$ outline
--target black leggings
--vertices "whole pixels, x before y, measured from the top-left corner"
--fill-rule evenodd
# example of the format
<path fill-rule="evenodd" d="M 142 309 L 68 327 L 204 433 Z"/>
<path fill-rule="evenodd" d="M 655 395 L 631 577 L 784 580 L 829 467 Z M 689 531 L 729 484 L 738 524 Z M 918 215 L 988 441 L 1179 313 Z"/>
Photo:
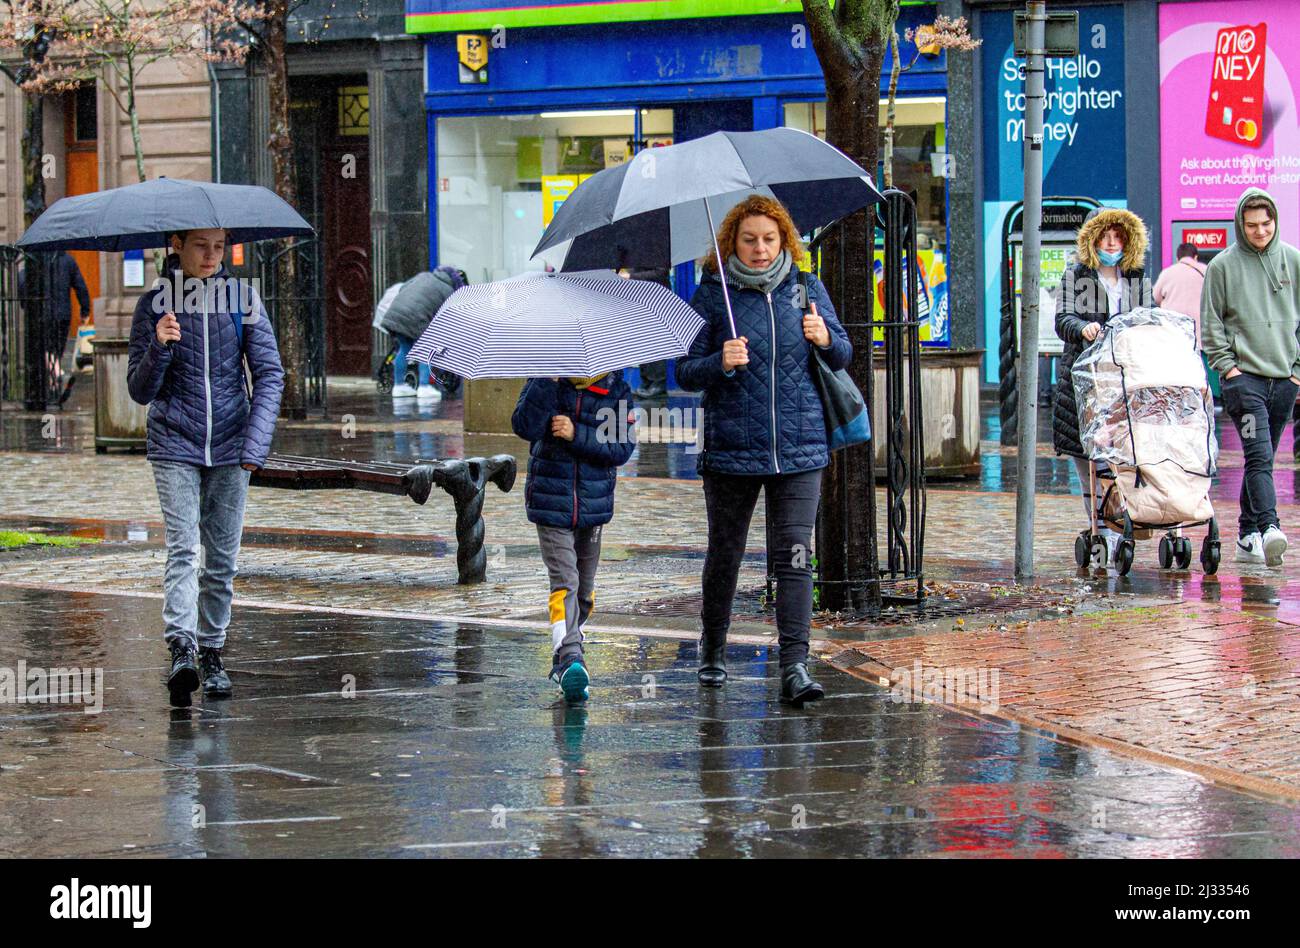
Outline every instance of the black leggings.
<path fill-rule="evenodd" d="M 770 476 L 745 476 L 709 473 L 702 474 L 708 519 L 708 548 L 703 569 L 701 618 L 705 638 L 714 641 L 724 638 L 729 627 L 734 597 L 752 515 L 761 488 L 766 490 L 770 505 L 773 546 L 767 553 L 777 579 L 776 609 L 780 666 L 808 661 L 812 599 L 812 555 L 811 542 L 819 500 L 822 469 L 812 471 Z"/>

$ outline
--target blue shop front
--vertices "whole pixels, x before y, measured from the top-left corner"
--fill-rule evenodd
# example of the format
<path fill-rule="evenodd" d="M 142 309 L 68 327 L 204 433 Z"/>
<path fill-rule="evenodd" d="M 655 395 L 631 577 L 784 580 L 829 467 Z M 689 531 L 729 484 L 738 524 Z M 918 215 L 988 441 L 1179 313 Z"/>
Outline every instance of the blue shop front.
<path fill-rule="evenodd" d="M 720 130 L 756 130 L 787 125 L 825 137 L 825 87 L 798 0 L 660 0 L 572 5 L 514 0 L 495 9 L 471 10 L 469 0 L 407 0 L 407 31 L 425 36 L 428 173 L 430 177 L 429 248 L 431 265 L 457 265 L 475 282 L 502 279 L 542 265 L 528 258 L 559 203 L 589 175 L 627 160 L 636 150 L 684 141 Z M 946 77 L 944 56 L 922 56 L 899 80 L 894 185 L 915 191 L 919 210 L 922 265 L 929 263 L 928 283 L 940 285 L 947 244 L 947 198 L 943 171 Z M 905 4 L 898 31 L 936 18 L 934 3 Z M 689 263 L 673 273 L 675 290 L 689 299 L 697 274 Z M 901 43 L 904 64 L 913 58 L 915 48 Z M 882 78 L 882 101 L 888 85 L 888 62 Z M 633 7 L 640 19 L 623 21 Z"/>

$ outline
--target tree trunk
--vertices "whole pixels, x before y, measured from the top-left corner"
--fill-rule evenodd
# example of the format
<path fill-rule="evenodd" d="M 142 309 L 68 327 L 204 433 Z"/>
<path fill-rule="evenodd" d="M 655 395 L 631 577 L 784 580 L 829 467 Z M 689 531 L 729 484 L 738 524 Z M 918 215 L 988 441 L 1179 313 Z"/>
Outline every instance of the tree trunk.
<path fill-rule="evenodd" d="M 879 157 L 880 80 L 888 38 L 893 31 L 897 9 L 892 3 L 862 0 L 850 10 L 848 0 L 839 0 L 833 17 L 815 10 L 804 0 L 814 47 L 823 69 L 827 92 L 827 140 L 875 176 Z M 871 462 L 872 444 L 855 446 L 834 454 L 823 479 L 822 538 L 824 548 L 817 551 L 824 579 L 858 581 L 878 578 L 874 468 Z M 874 207 L 852 214 L 828 237 L 823 250 L 823 277 L 855 351 L 848 371 L 870 404 L 874 404 L 870 366 L 873 344 L 871 328 L 874 261 Z M 866 586 L 866 595 L 850 598 L 844 585 L 829 584 L 822 589 L 822 607 L 834 610 L 880 604 L 879 585 Z M 847 36 L 843 24 L 851 24 L 852 30 Z M 845 260 L 841 278 L 838 260 Z"/>
<path fill-rule="evenodd" d="M 30 93 L 21 93 L 24 98 L 24 123 L 22 143 L 23 175 L 23 207 L 25 228 L 29 227 L 46 209 L 42 163 L 44 150 L 43 141 L 43 96 Z"/>
<path fill-rule="evenodd" d="M 886 111 L 886 125 L 884 137 L 883 181 L 886 188 L 893 187 L 893 167 L 896 111 L 896 95 L 901 66 L 898 44 L 898 35 L 895 30 L 890 37 L 890 47 L 892 59 Z"/>
<path fill-rule="evenodd" d="M 143 151 L 135 91 L 135 69 L 133 64 L 128 61 L 127 72 L 127 97 L 128 111 L 138 180 L 142 183 L 146 181 Z"/>
<path fill-rule="evenodd" d="M 270 134 L 266 145 L 271 153 L 275 192 L 292 206 L 296 206 L 296 182 L 290 133 L 289 97 L 286 49 L 288 0 L 273 0 L 269 5 L 271 16 L 266 20 L 263 50 L 267 72 Z M 281 404 L 281 414 L 286 417 L 303 417 L 306 413 L 307 352 L 305 315 L 297 285 L 296 253 L 288 252 L 279 257 L 275 278 L 275 326 L 285 374 L 285 386 Z"/>

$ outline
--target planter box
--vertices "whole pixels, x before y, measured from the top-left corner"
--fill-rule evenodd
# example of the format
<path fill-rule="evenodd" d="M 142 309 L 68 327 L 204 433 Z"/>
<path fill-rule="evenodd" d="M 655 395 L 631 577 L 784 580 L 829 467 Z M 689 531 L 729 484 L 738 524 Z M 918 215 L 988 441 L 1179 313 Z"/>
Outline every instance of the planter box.
<path fill-rule="evenodd" d="M 511 418 L 525 381 L 521 378 L 508 379 L 490 379 L 466 380 L 464 384 L 464 412 L 463 431 L 469 433 L 512 434 Z"/>
<path fill-rule="evenodd" d="M 980 428 L 979 383 L 983 350 L 954 351 L 935 349 L 924 349 L 921 358 L 921 381 L 924 435 L 925 468 L 927 477 L 972 477 L 980 474 Z M 872 407 L 872 429 L 877 475 L 883 479 L 887 435 L 885 395 L 885 373 L 878 351 L 873 383 L 875 403 Z M 910 423 L 910 409 L 905 407 L 905 424 Z"/>

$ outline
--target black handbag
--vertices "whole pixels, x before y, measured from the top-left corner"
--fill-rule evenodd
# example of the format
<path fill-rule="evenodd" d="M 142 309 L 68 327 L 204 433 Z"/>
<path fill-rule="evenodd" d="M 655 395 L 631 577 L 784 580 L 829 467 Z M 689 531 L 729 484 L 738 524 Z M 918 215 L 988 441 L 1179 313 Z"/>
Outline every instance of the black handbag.
<path fill-rule="evenodd" d="M 817 346 L 810 342 L 811 364 L 811 375 L 822 401 L 829 450 L 834 451 L 852 445 L 871 440 L 870 417 L 862 394 L 845 369 L 833 370 L 829 368 Z M 796 279 L 803 290 L 803 310 L 808 311 L 810 297 L 808 292 L 807 273 L 800 270 Z"/>

